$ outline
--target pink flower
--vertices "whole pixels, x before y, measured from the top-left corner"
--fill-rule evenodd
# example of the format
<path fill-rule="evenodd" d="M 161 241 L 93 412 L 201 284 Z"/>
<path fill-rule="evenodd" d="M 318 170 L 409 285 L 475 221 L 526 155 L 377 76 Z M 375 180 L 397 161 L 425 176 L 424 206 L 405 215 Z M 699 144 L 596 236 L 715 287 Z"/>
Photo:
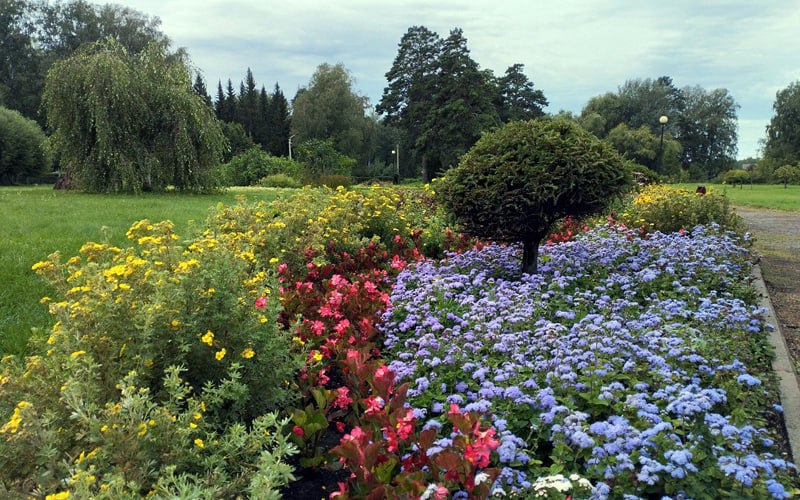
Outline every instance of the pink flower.
<path fill-rule="evenodd" d="M 258 309 L 264 309 L 267 305 L 267 297 L 263 296 L 260 297 L 255 300 L 255 308 Z"/>
<path fill-rule="evenodd" d="M 288 267 L 286 263 L 281 263 L 278 267 L 278 273 L 282 274 L 283 273 L 287 270 L 287 266 Z"/>
<path fill-rule="evenodd" d="M 366 406 L 365 415 L 372 415 L 380 412 L 385 404 L 383 398 L 372 396 L 370 396 L 364 400 Z"/>
<path fill-rule="evenodd" d="M 292 430 L 292 432 L 296 435 L 300 437 L 304 437 L 305 433 L 303 429 L 300 426 L 296 425 L 295 425 Z"/>
<path fill-rule="evenodd" d="M 459 415 L 462 413 L 461 412 L 457 404 L 453 403 L 450 404 L 450 409 L 448 412 L 449 415 Z"/>
<path fill-rule="evenodd" d="M 339 387 L 337 390 L 338 393 L 333 403 L 337 407 L 345 409 L 354 401 L 348 396 L 349 388 L 345 387 Z"/>

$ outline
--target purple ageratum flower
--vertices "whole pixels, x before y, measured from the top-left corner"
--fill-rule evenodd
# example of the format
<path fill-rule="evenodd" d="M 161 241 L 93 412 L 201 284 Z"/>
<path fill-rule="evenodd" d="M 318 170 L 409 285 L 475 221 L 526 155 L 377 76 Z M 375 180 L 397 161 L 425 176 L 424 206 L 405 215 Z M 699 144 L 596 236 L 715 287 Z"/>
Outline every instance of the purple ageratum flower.
<path fill-rule="evenodd" d="M 748 374 L 742 374 L 737 377 L 737 382 L 750 386 L 761 385 L 761 380 Z"/>

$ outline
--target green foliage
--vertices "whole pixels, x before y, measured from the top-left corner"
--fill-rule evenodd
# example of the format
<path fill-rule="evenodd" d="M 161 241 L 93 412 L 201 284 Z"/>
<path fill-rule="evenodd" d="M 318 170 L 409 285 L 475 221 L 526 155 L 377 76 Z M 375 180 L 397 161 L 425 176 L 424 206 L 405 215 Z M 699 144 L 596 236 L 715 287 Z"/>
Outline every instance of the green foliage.
<path fill-rule="evenodd" d="M 340 186 L 344 187 L 348 187 L 352 186 L 355 182 L 352 178 L 344 175 L 338 174 L 332 174 L 330 175 L 323 175 L 315 179 L 315 185 L 324 186 L 331 188 L 336 188 Z"/>
<path fill-rule="evenodd" d="M 800 81 L 794 81 L 785 88 L 777 92 L 773 106 L 774 114 L 767 128 L 767 135 L 764 147 L 764 158 L 775 165 L 796 164 L 800 159 L 800 119 Z"/>
<path fill-rule="evenodd" d="M 523 272 L 536 272 L 536 257 L 539 243 L 557 220 L 570 215 L 578 217 L 603 209 L 614 196 L 623 194 L 630 185 L 631 177 L 621 157 L 606 143 L 599 140 L 573 122 L 543 118 L 527 122 L 512 122 L 497 131 L 484 135 L 455 168 L 448 171 L 439 189 L 441 200 L 468 232 L 477 236 L 509 241 L 522 241 L 524 246 Z"/>
<path fill-rule="evenodd" d="M 236 156 L 252 149 L 255 145 L 251 137 L 247 135 L 243 126 L 239 123 L 234 122 L 220 121 L 220 127 L 229 147 L 224 153 L 222 159 L 225 163 L 229 162 Z"/>
<path fill-rule="evenodd" d="M 800 166 L 783 165 L 785 166 L 778 167 L 773 173 L 773 178 L 784 185 L 785 189 L 789 183 L 795 183 L 800 181 Z"/>
<path fill-rule="evenodd" d="M 138 56 L 131 54 L 120 44 L 112 40 L 87 46 L 71 57 L 55 64 L 48 75 L 43 98 L 52 135 L 51 140 L 54 151 L 81 187 L 90 191 L 122 191 L 137 192 L 147 189 L 162 189 L 170 185 L 181 190 L 197 191 L 215 187 L 213 169 L 219 162 L 225 143 L 220 127 L 204 100 L 193 92 L 186 63 L 167 56 L 161 46 L 151 45 Z"/>
<path fill-rule="evenodd" d="M 0 106 L 0 184 L 12 184 L 22 181 L 26 178 L 41 174 L 49 168 L 51 162 L 45 148 L 46 137 L 37 123 L 24 117 L 20 113 Z"/>
<path fill-rule="evenodd" d="M 281 173 L 277 174 L 273 174 L 266 176 L 259 180 L 258 185 L 263 187 L 274 188 L 298 188 L 302 187 L 302 183 L 294 177 Z"/>
<path fill-rule="evenodd" d="M 735 169 L 725 172 L 722 176 L 723 183 L 735 186 L 737 185 L 741 186 L 744 184 L 751 182 L 751 176 L 750 172 L 744 170 L 738 169 Z"/>
<path fill-rule="evenodd" d="M 299 145 L 296 150 L 296 155 L 297 161 L 303 165 L 302 175 L 305 182 L 314 183 L 319 176 L 335 175 L 350 176 L 357 161 L 341 153 L 335 148 L 332 140 L 310 139 Z"/>
<path fill-rule="evenodd" d="M 663 147 L 660 136 L 652 132 L 651 128 L 644 125 L 636 129 L 631 128 L 622 122 L 612 129 L 605 138 L 621 154 L 627 159 L 644 166 L 663 175 L 672 175 L 677 173 L 679 169 L 678 156 L 681 150 L 680 143 L 668 135 L 664 138 Z"/>
<path fill-rule="evenodd" d="M 280 174 L 296 179 L 300 177 L 303 165 L 287 158 L 275 157 L 262 150 L 258 145 L 236 156 L 227 164 L 222 167 L 222 176 L 224 184 L 234 186 L 240 186 L 257 185 L 264 177 Z"/>
<path fill-rule="evenodd" d="M 504 75 L 496 80 L 498 91 L 498 96 L 496 104 L 499 117 L 502 123 L 514 120 L 527 120 L 537 118 L 544 115 L 543 108 L 547 106 L 548 102 L 542 91 L 534 88 L 533 84 L 523 72 L 524 64 L 514 64 L 507 69 Z"/>
<path fill-rule="evenodd" d="M 294 479 L 292 467 L 285 461 L 298 451 L 281 432 L 288 422 L 271 413 L 258 417 L 248 427 L 238 422 L 220 428 L 209 420 L 210 413 L 227 404 L 236 404 L 237 369 L 229 368 L 226 378 L 194 392 L 182 377 L 183 368 L 169 366 L 155 388 L 143 383 L 139 373 L 133 370 L 117 381 L 118 390 L 108 400 L 99 396 L 96 385 L 106 359 L 98 360 L 92 354 L 79 351 L 70 354 L 56 350 L 46 357 L 28 357 L 23 365 L 6 358 L 1 366 L 4 391 L 0 393 L 0 414 L 12 416 L 0 431 L 0 489 L 25 495 L 69 493 L 76 498 L 128 498 L 149 496 L 191 498 L 230 498 L 245 492 L 256 498 L 278 498 L 279 489 Z"/>

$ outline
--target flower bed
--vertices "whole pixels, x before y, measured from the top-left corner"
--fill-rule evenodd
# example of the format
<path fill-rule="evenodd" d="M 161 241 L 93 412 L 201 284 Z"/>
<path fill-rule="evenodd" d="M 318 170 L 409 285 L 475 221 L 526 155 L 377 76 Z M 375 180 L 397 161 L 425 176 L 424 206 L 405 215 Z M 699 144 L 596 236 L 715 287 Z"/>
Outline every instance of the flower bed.
<path fill-rule="evenodd" d="M 517 248 L 496 246 L 452 256 L 444 261 L 422 263 L 401 273 L 391 296 L 392 308 L 384 314 L 385 354 L 400 381 L 410 381 L 408 397 L 416 416 L 432 428 L 446 425 L 443 416 L 450 404 L 461 405 L 465 411 L 490 412 L 500 440 L 496 458 L 503 471 L 495 487 L 506 490 L 569 491 L 580 497 L 580 478 L 589 479 L 596 497 L 624 494 L 706 498 L 730 494 L 753 497 L 787 498 L 789 464 L 770 452 L 772 442 L 764 427 L 766 409 L 771 409 L 776 397 L 766 389 L 770 356 L 762 310 L 750 305 L 752 293 L 744 280 L 750 271 L 747 251 L 738 245 L 736 238 L 713 227 L 698 227 L 689 234 L 654 234 L 643 240 L 631 231 L 611 227 L 593 229 L 572 242 L 544 247 L 540 274 L 519 278 Z M 564 475 L 549 482 L 535 479 L 559 473 Z M 446 438 L 434 444 L 448 446 Z"/>

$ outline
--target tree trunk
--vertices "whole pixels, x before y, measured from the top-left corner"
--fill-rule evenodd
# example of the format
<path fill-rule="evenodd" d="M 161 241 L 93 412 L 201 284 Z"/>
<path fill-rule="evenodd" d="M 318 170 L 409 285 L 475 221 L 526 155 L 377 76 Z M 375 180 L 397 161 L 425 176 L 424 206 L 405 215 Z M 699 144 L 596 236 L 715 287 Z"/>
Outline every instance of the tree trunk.
<path fill-rule="evenodd" d="M 524 274 L 536 274 L 538 267 L 538 250 L 540 239 L 526 238 L 528 239 L 523 240 L 523 249 L 522 270 Z"/>
<path fill-rule="evenodd" d="M 426 153 L 423 153 L 421 157 L 421 172 L 424 183 L 429 183 L 431 180 Z"/>

